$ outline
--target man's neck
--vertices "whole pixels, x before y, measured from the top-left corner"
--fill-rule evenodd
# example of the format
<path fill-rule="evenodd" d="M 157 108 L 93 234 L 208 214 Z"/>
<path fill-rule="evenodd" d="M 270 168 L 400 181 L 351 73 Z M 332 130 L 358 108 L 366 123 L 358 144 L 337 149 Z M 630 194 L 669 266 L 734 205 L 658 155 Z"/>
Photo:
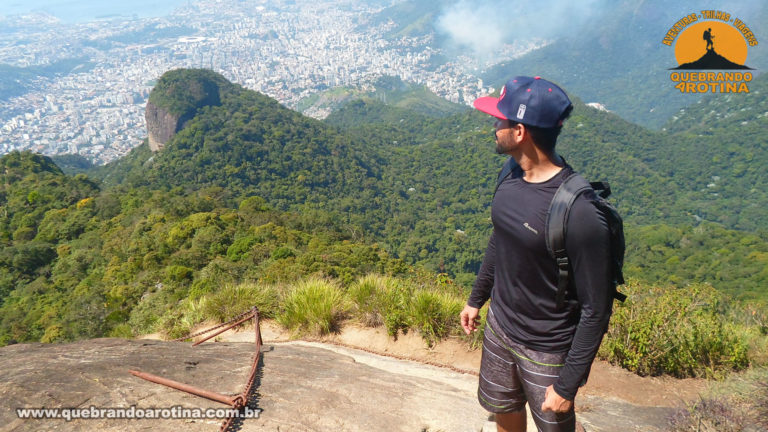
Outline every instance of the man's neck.
<path fill-rule="evenodd" d="M 565 165 L 564 161 L 560 156 L 555 153 L 548 155 L 536 149 L 531 151 L 523 152 L 519 155 L 513 155 L 524 173 L 523 178 L 526 182 L 533 183 L 541 183 L 550 179 L 562 170 Z"/>

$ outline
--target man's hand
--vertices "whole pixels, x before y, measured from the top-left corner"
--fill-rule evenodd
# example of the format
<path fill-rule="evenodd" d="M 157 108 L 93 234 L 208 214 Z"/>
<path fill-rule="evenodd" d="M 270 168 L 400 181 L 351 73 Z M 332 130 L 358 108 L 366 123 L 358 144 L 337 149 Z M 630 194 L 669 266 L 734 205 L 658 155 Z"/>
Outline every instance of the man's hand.
<path fill-rule="evenodd" d="M 460 314 L 461 324 L 466 334 L 469 335 L 474 331 L 477 331 L 479 323 L 480 318 L 479 313 L 479 309 L 468 305 L 466 305 Z"/>
<path fill-rule="evenodd" d="M 541 411 L 545 412 L 549 411 L 557 413 L 564 413 L 570 411 L 573 406 L 573 402 L 563 398 L 558 394 L 554 391 L 553 384 L 546 388 L 545 400 L 542 404 Z"/>

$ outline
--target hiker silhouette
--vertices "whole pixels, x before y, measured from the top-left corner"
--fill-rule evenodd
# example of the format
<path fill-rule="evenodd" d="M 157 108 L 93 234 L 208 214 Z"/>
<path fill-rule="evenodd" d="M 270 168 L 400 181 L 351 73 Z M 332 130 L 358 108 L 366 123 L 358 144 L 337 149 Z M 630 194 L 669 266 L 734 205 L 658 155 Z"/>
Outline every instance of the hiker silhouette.
<path fill-rule="evenodd" d="M 713 51 L 714 49 L 713 40 L 714 36 L 711 32 L 711 28 L 709 28 L 709 29 L 705 31 L 703 35 L 703 39 L 707 42 L 706 49 L 708 51 Z"/>

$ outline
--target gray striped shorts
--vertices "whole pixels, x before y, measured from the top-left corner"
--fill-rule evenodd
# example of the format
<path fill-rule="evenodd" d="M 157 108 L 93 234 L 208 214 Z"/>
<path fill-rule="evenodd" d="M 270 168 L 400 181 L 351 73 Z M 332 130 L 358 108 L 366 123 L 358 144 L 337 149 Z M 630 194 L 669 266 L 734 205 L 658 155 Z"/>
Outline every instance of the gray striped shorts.
<path fill-rule="evenodd" d="M 557 381 L 567 353 L 544 353 L 532 350 L 510 340 L 501 330 L 491 310 L 489 310 L 484 335 L 478 394 L 478 400 L 485 409 L 494 413 L 508 413 L 520 411 L 529 403 L 533 419 L 540 432 L 569 432 L 575 430 L 575 415 L 573 409 L 566 413 L 541 412 L 541 406 L 545 399 L 546 388 Z"/>

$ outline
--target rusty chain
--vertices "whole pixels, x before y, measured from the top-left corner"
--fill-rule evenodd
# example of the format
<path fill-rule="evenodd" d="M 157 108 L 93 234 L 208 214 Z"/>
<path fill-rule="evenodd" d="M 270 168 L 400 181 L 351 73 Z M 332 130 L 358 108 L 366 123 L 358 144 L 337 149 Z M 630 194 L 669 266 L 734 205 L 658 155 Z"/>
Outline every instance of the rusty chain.
<path fill-rule="evenodd" d="M 255 342 L 255 351 L 252 362 L 251 371 L 244 389 L 240 394 L 230 397 L 213 392 L 207 391 L 160 377 L 136 371 L 128 371 L 138 377 L 183 391 L 227 404 L 236 410 L 241 411 L 248 403 L 258 371 L 262 341 L 260 329 L 260 319 L 258 307 L 254 307 L 240 314 L 228 321 L 205 330 L 176 339 L 171 341 L 181 341 L 193 338 L 230 325 L 221 332 L 226 331 L 239 325 L 238 321 L 245 321 L 250 314 L 254 320 Z M 240 417 L 234 413 L 223 421 L 220 427 L 220 432 L 226 432 L 231 428 L 235 419 Z M 207 337 L 213 338 L 216 334 Z"/>
<path fill-rule="evenodd" d="M 262 339 L 260 329 L 260 318 L 258 309 L 255 307 L 251 311 L 254 315 L 253 317 L 254 321 L 255 341 L 256 348 L 253 357 L 251 369 L 246 385 L 241 395 L 243 402 L 243 406 L 247 406 L 258 371 L 258 366 L 262 344 Z M 231 416 L 224 421 L 220 427 L 220 432 L 227 432 L 231 427 L 236 417 L 235 416 Z"/>
<path fill-rule="evenodd" d="M 249 314 L 253 313 L 255 308 L 255 307 L 236 316 L 230 320 L 205 330 L 178 338 L 169 341 L 176 342 L 183 341 L 189 339 L 202 335 L 226 326 L 231 324 L 239 320 Z"/>

